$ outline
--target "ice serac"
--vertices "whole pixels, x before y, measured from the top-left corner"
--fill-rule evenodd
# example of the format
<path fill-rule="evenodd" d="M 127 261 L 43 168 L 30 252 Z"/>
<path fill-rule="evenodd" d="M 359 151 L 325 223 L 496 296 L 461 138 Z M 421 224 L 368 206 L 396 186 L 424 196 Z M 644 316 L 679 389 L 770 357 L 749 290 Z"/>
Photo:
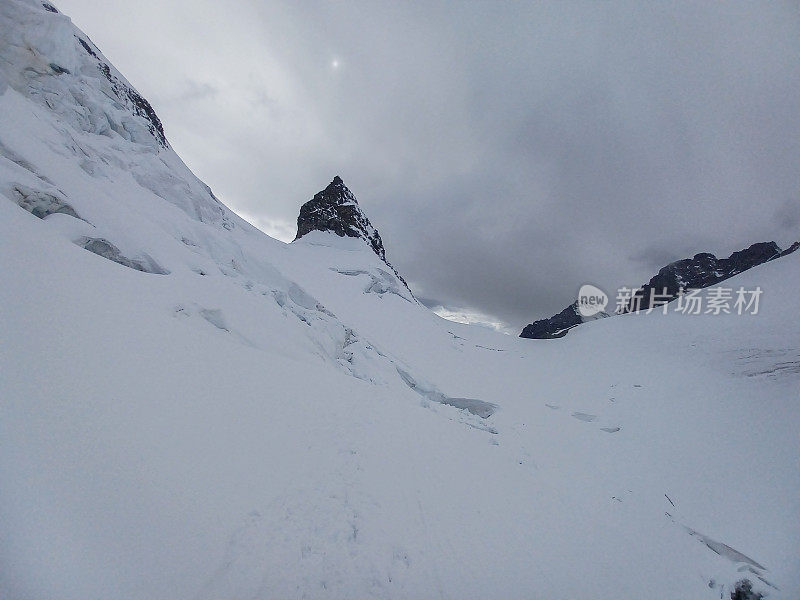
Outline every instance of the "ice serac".
<path fill-rule="evenodd" d="M 183 163 L 170 146 L 154 108 L 110 62 L 92 40 L 53 5 L 31 0 L 4 0 L 0 2 L 0 90 L 3 124 L 0 140 L 0 193 L 41 219 L 56 213 L 78 216 L 95 229 L 91 237 L 102 237 L 126 252 L 142 252 L 141 239 L 133 239 L 136 229 L 130 221 L 123 226 L 117 215 L 110 219 L 105 195 L 113 196 L 121 211 L 134 204 L 165 201 L 184 212 L 192 221 L 232 230 L 235 223 L 245 226 Z M 53 168 L 54 156 L 67 159 L 69 173 Z M 152 215 L 154 211 L 140 210 L 141 216 Z"/>
<path fill-rule="evenodd" d="M 762 265 L 727 282 L 728 287 L 763 287 L 769 297 L 757 315 L 659 315 L 602 321 L 551 346 L 444 320 L 417 303 L 373 247 L 365 216 L 358 235 L 323 227 L 288 245 L 265 235 L 223 206 L 162 139 L 157 120 L 100 50 L 53 5 L 38 0 L 0 0 L 0 565 L 0 599 L 89 598 L 232 600 L 367 598 L 557 598 L 737 600 L 798 600 L 800 592 L 797 459 L 800 367 L 800 272 L 791 258 Z"/>
<path fill-rule="evenodd" d="M 379 258 L 388 265 L 408 289 L 407 283 L 386 258 L 384 245 L 378 232 L 361 209 L 354 195 L 346 186 L 338 174 L 325 189 L 315 194 L 313 198 L 302 205 L 297 221 L 297 229 L 296 240 L 313 231 L 332 232 L 341 237 L 350 237 L 363 239 Z"/>
<path fill-rule="evenodd" d="M 15 20 L 24 26 L 4 29 L 3 61 L 5 65 L 0 91 L 7 85 L 27 97 L 59 114 L 66 121 L 84 131 L 111 137 L 112 132 L 126 140 L 167 148 L 168 144 L 161 122 L 150 104 L 107 60 L 86 35 L 70 25 L 69 19 L 48 3 L 24 2 L 4 2 L 0 10 L 4 19 Z M 42 8 L 48 14 L 42 15 Z"/>

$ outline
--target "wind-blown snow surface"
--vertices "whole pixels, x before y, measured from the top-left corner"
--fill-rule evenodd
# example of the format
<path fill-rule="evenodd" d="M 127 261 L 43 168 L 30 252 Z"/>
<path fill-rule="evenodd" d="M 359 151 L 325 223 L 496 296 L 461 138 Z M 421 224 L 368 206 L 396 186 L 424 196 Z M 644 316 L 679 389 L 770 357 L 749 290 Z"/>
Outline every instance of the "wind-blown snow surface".
<path fill-rule="evenodd" d="M 799 263 L 793 255 L 742 274 L 728 284 L 763 287 L 760 315 L 634 315 L 586 324 L 562 340 L 524 340 L 442 320 L 419 304 L 363 242 L 315 232 L 288 246 L 265 236 L 221 205 L 149 126 L 149 121 L 107 87 L 97 62 L 108 62 L 97 49 L 85 53 L 69 20 L 30 1 L 0 0 L 0 334 L 0 597 L 15 600 L 108 598 L 213 600 L 295 598 L 665 598 L 726 598 L 735 582 L 746 577 L 771 598 L 797 598 L 800 593 L 800 386 Z"/>

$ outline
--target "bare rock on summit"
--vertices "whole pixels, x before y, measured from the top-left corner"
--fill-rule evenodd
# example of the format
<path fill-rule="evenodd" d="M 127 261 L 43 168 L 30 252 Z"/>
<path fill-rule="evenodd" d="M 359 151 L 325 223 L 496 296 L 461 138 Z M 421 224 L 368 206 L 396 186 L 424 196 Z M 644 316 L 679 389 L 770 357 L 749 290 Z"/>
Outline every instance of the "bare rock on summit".
<path fill-rule="evenodd" d="M 381 259 L 385 261 L 385 252 L 381 238 L 359 206 L 357 200 L 339 176 L 335 176 L 330 184 L 302 206 L 298 217 L 296 240 L 312 231 L 331 231 L 342 237 L 358 237 L 364 239 Z"/>
<path fill-rule="evenodd" d="M 337 175 L 325 189 L 319 192 L 301 207 L 297 222 L 296 240 L 313 231 L 332 232 L 341 237 L 351 237 L 363 239 L 381 260 L 388 265 L 407 289 L 407 283 L 386 259 L 384 245 L 378 232 L 361 209 L 354 195 L 344 184 L 342 179 Z"/>

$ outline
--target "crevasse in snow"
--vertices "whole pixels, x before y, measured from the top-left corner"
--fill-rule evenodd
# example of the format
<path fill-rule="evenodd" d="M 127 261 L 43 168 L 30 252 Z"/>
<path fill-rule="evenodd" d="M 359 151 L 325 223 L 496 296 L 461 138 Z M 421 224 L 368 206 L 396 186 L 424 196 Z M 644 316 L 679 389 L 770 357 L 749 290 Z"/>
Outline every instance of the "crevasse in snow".
<path fill-rule="evenodd" d="M 560 340 L 525 340 L 443 320 L 419 304 L 364 240 L 314 230 L 288 245 L 268 237 L 225 208 L 175 154 L 135 89 L 57 7 L 28 0 L 0 0 L 0 397 L 0 597 L 9 598 L 271 599 L 276 598 L 725 598 L 743 578 L 770 598 L 796 598 L 800 592 L 798 497 L 800 337 L 797 253 L 736 276 L 730 284 L 764 289 L 759 315 L 641 315 L 589 322 Z"/>

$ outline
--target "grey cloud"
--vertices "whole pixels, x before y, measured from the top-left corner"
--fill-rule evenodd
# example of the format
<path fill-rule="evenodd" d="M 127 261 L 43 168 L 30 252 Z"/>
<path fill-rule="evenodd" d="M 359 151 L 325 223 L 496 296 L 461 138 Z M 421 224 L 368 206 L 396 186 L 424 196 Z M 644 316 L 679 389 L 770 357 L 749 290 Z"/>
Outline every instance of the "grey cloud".
<path fill-rule="evenodd" d="M 556 312 L 571 302 L 579 285 L 589 281 L 607 289 L 643 283 L 663 264 L 703 250 L 726 255 L 755 241 L 773 240 L 785 246 L 799 236 L 800 115 L 796 105 L 800 92 L 800 28 L 797 3 L 597 2 L 505 3 L 258 2 L 252 1 L 169 3 L 144 0 L 130 19 L 127 0 L 108 0 L 101 15 L 90 0 L 68 0 L 61 6 L 152 101 L 166 125 L 168 137 L 194 170 L 233 208 L 284 235 L 303 203 L 340 173 L 381 233 L 390 259 L 418 293 L 443 305 L 490 315 L 515 327 Z M 166 101 L 174 81 L 185 81 L 185 71 L 201 68 L 202 81 L 220 91 L 177 107 Z M 136 61 L 154 20 L 159 24 L 163 60 Z M 264 110 L 252 107 L 253 100 L 263 99 Z"/>
<path fill-rule="evenodd" d="M 174 97 L 167 101 L 177 105 L 183 109 L 189 103 L 205 101 L 216 97 L 219 91 L 216 87 L 211 84 L 187 78 L 184 83 L 183 87 L 177 93 Z"/>

